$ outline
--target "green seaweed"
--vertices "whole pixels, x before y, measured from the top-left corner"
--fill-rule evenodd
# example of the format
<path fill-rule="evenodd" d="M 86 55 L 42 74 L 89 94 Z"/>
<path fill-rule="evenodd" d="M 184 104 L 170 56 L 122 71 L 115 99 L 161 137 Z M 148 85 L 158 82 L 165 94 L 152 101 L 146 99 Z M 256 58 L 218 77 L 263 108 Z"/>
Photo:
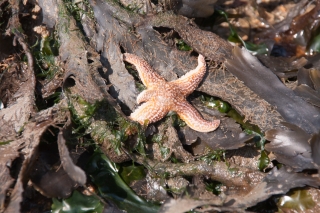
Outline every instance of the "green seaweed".
<path fill-rule="evenodd" d="M 119 174 L 119 171 L 117 165 L 109 160 L 106 156 L 99 151 L 96 151 L 89 162 L 86 170 L 90 177 L 92 182 L 97 186 L 100 196 L 104 199 L 108 200 L 112 200 L 119 208 L 124 210 L 130 213 L 140 212 L 141 213 L 147 213 L 158 212 L 159 206 L 150 202 L 148 202 L 136 195 L 132 190 L 123 180 Z"/>
<path fill-rule="evenodd" d="M 176 112 L 170 111 L 167 115 L 166 117 L 171 117 L 172 121 L 172 126 L 177 127 L 183 127 L 187 125 L 177 114 Z"/>
<path fill-rule="evenodd" d="M 206 107 L 215 109 L 219 110 L 219 112 L 223 113 L 227 113 L 228 116 L 233 119 L 238 123 L 239 123 L 244 130 L 249 130 L 258 134 L 261 134 L 261 132 L 258 126 L 256 125 L 250 124 L 248 121 L 244 122 L 244 117 L 240 115 L 237 111 L 232 108 L 230 104 L 218 98 L 213 97 L 208 95 L 201 95 L 200 98 L 200 100 Z"/>
<path fill-rule="evenodd" d="M 102 101 L 92 104 L 83 99 L 82 97 L 78 96 L 73 96 L 75 97 L 71 97 L 71 99 L 69 102 L 69 110 L 71 111 L 72 117 L 72 121 L 76 124 L 77 128 L 72 131 L 75 133 L 79 133 L 84 130 L 88 129 L 91 123 L 91 119 L 94 115 L 97 110 L 103 103 Z M 77 104 L 78 106 L 81 110 L 81 112 L 76 110 L 74 104 Z M 86 134 L 88 133 L 85 130 Z"/>
<path fill-rule="evenodd" d="M 0 146 L 3 145 L 9 144 L 9 143 L 13 141 L 14 140 L 10 140 L 6 141 L 0 141 Z"/>
<path fill-rule="evenodd" d="M 206 187 L 205 187 L 207 191 L 209 191 L 216 195 L 219 195 L 221 192 L 222 191 L 221 188 L 223 185 L 221 182 L 215 181 L 211 181 L 209 182 L 205 182 Z"/>
<path fill-rule="evenodd" d="M 307 190 L 303 189 L 299 189 L 301 190 L 295 190 L 291 191 L 286 195 L 282 196 L 279 200 L 277 204 L 280 211 L 278 212 L 287 212 L 288 209 L 304 212 L 308 209 L 314 208 L 313 207 L 317 204 L 313 201 L 312 197 Z"/>
<path fill-rule="evenodd" d="M 248 130 L 250 133 L 250 131 L 255 132 L 259 134 L 261 134 L 261 130 L 260 129 L 257 125 L 251 124 L 248 121 L 244 122 L 244 118 L 246 117 L 240 115 L 236 110 L 232 108 L 232 109 L 229 110 L 227 114 L 230 118 L 234 119 L 236 122 L 240 124 L 242 128 L 246 131 Z"/>
<path fill-rule="evenodd" d="M 136 165 L 133 163 L 129 165 L 127 165 L 125 164 L 120 166 L 119 173 L 124 182 L 128 185 L 134 181 L 137 180 L 141 180 L 146 177 L 145 167 L 144 169 L 144 167 L 140 165 Z"/>
<path fill-rule="evenodd" d="M 193 49 L 181 39 L 175 39 L 175 42 L 178 49 L 182 51 L 189 51 Z"/>
<path fill-rule="evenodd" d="M 50 36 L 46 37 L 42 37 L 40 43 L 37 42 L 35 45 L 33 45 L 32 51 L 35 58 L 35 66 L 37 73 L 37 77 L 42 77 L 47 79 L 48 80 L 52 79 L 60 69 L 56 64 L 55 59 L 55 57 L 59 55 L 58 48 L 59 50 L 59 44 L 55 36 Z"/>
<path fill-rule="evenodd" d="M 142 128 L 139 128 L 137 140 L 137 144 L 136 144 L 135 148 L 141 155 L 146 156 L 146 155 L 144 147 L 146 146 L 144 146 L 146 143 L 146 139 L 145 134 Z"/>
<path fill-rule="evenodd" d="M 267 167 L 270 162 L 270 160 L 266 151 L 264 149 L 262 152 L 261 150 L 260 158 L 258 160 L 258 167 L 260 171 L 262 171 Z"/>
<path fill-rule="evenodd" d="M 200 99 L 207 107 L 212 108 L 219 110 L 219 112 L 224 113 L 228 113 L 230 111 L 231 107 L 227 102 L 220 100 L 222 99 L 215 98 L 211 96 L 200 95 Z"/>
<path fill-rule="evenodd" d="M 144 6 L 139 6 L 136 4 L 129 4 L 126 6 L 125 6 L 121 4 L 120 4 L 127 12 L 132 13 L 139 13 L 139 12 L 142 8 Z"/>
<path fill-rule="evenodd" d="M 53 203 L 51 207 L 52 209 L 51 213 L 102 213 L 103 211 L 103 205 L 97 197 L 93 196 L 88 196 L 84 195 L 77 191 L 74 191 L 71 197 L 70 197 L 66 199 L 62 199 L 60 202 L 58 199 L 54 198 L 52 199 Z"/>
<path fill-rule="evenodd" d="M 236 43 L 240 43 L 249 51 L 254 55 L 258 54 L 263 55 L 267 54 L 268 53 L 268 49 L 266 45 L 267 44 L 254 44 L 250 42 L 245 42 L 238 34 L 236 30 L 231 24 L 229 21 L 228 14 L 225 12 L 221 10 L 217 10 L 217 13 L 225 17 L 226 20 L 229 26 L 230 31 L 230 35 L 228 38 L 229 41 L 232 42 Z"/>
<path fill-rule="evenodd" d="M 83 16 L 85 15 L 89 17 L 90 19 L 95 20 L 94 12 L 88 0 L 74 1 L 68 0 L 64 0 L 65 6 L 69 13 L 74 17 L 77 22 L 80 22 Z M 85 9 L 82 8 L 84 7 Z"/>
<path fill-rule="evenodd" d="M 225 151 L 223 150 L 210 150 L 210 152 L 205 155 L 204 155 L 200 157 L 199 156 L 199 160 L 206 162 L 209 166 L 210 165 L 215 161 L 220 161 L 225 160 Z"/>
<path fill-rule="evenodd" d="M 168 141 L 168 139 L 166 135 L 159 133 L 156 134 L 154 134 L 151 140 L 153 142 L 158 144 L 160 151 L 162 159 L 167 159 L 171 153 L 170 154 L 170 149 L 167 147 L 162 145 L 167 141 Z"/>
<path fill-rule="evenodd" d="M 260 149 L 261 151 L 260 156 L 258 160 L 258 167 L 260 171 L 262 171 L 267 167 L 270 162 L 270 160 L 267 153 L 264 148 L 266 141 L 266 140 L 263 134 L 249 129 L 245 129 L 245 132 L 250 135 L 255 135 L 254 139 L 256 147 Z"/>

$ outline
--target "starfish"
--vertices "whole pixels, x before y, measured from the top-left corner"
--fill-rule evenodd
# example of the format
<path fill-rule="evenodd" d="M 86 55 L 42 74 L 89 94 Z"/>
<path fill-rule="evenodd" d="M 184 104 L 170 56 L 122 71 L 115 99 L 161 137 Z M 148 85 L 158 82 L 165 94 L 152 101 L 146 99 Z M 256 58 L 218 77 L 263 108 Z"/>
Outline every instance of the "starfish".
<path fill-rule="evenodd" d="M 145 102 L 134 111 L 130 116 L 131 119 L 140 123 L 140 124 L 151 123 L 155 122 L 161 119 L 170 111 L 175 111 L 183 121 L 185 121 L 188 126 L 193 129 L 200 132 L 209 132 L 214 130 L 220 125 L 220 120 L 216 120 L 210 121 L 204 120 L 200 114 L 192 105 L 187 102 L 186 97 L 193 92 L 201 81 L 206 72 L 206 63 L 203 56 L 199 54 L 198 61 L 198 65 L 195 69 L 190 71 L 178 79 L 173 81 L 168 82 L 161 76 L 144 60 L 134 54 L 124 53 L 123 56 L 123 60 L 135 65 L 142 83 L 148 88 L 140 93 L 137 98 L 137 103 L 139 104 Z"/>

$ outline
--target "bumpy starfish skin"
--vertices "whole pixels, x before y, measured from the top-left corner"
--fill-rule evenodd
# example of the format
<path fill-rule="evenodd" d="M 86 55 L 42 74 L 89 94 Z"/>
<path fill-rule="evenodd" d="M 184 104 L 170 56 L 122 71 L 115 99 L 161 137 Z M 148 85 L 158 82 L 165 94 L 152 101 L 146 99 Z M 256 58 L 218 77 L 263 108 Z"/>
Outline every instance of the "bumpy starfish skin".
<path fill-rule="evenodd" d="M 133 54 L 125 53 L 122 59 L 134 65 L 135 65 L 143 84 L 148 88 L 138 95 L 137 100 L 138 104 L 145 102 L 134 111 L 130 116 L 131 119 L 138 122 L 143 125 L 145 122 L 152 123 L 161 119 L 170 111 L 175 111 L 183 121 L 185 121 L 190 128 L 200 132 L 209 132 L 214 130 L 220 125 L 220 120 L 206 121 L 193 106 L 186 101 L 186 97 L 193 92 L 201 81 L 206 71 L 206 64 L 203 56 L 199 54 L 198 61 L 198 66 L 175 81 L 168 82 L 153 70 L 151 66 L 144 60 Z"/>

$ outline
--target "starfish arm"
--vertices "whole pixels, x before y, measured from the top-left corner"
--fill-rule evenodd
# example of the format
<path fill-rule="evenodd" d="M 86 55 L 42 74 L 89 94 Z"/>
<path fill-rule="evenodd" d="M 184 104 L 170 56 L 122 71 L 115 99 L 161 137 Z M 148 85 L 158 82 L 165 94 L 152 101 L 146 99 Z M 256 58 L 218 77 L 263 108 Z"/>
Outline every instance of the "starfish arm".
<path fill-rule="evenodd" d="M 189 127 L 197 131 L 202 132 L 208 132 L 213 131 L 218 128 L 220 124 L 220 120 L 216 120 L 210 121 L 204 120 L 198 111 L 190 104 L 186 101 L 182 101 L 182 102 L 177 103 L 174 108 L 174 109 L 182 120 L 186 122 Z"/>
<path fill-rule="evenodd" d="M 147 90 L 149 89 L 142 91 L 137 97 L 137 103 L 140 104 L 140 103 L 145 102 L 149 100 L 153 97 L 156 96 L 156 91 L 152 90 Z"/>
<path fill-rule="evenodd" d="M 155 71 L 146 61 L 139 57 L 133 54 L 128 53 L 124 53 L 123 56 L 123 60 L 135 65 L 136 68 L 139 74 L 139 76 L 143 84 L 147 87 L 149 87 L 165 81 L 163 77 L 162 77 L 158 74 Z"/>
<path fill-rule="evenodd" d="M 204 57 L 200 54 L 198 58 L 198 65 L 195 69 L 190 71 L 178 79 L 174 81 L 170 82 L 170 84 L 172 84 L 179 88 L 180 91 L 181 89 L 181 93 L 186 96 L 192 93 L 197 87 L 201 81 L 206 72 L 206 63 Z"/>
<path fill-rule="evenodd" d="M 144 103 L 140 106 L 132 113 L 131 112 L 130 119 L 131 119 L 138 122 L 142 125 L 144 125 L 146 121 L 147 123 L 147 124 L 155 122 L 161 119 L 167 114 L 169 110 L 163 105 L 158 104 L 157 106 L 154 101 L 150 100 L 148 102 Z"/>

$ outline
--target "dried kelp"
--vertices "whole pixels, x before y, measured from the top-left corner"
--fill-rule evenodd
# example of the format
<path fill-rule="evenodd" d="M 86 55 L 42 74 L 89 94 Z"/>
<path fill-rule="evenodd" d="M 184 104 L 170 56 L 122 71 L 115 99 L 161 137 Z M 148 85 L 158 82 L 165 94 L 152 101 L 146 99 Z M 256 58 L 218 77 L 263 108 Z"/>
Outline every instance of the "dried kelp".
<path fill-rule="evenodd" d="M 196 60 L 189 57 L 188 53 L 179 51 L 166 44 L 159 35 L 152 27 L 170 27 L 177 31 L 182 38 L 191 46 L 200 53 L 217 62 L 224 62 L 227 57 L 231 57 L 232 53 L 232 46 L 227 42 L 210 32 L 200 30 L 192 23 L 189 20 L 171 13 L 167 13 L 151 16 L 145 20 L 138 16 L 134 16 L 118 6 L 115 6 L 113 2 L 103 1 L 93 1 L 92 5 L 96 18 L 98 24 L 97 28 L 102 32 L 97 35 L 91 33 L 93 31 L 88 32 L 93 38 L 97 50 L 101 51 L 101 44 L 106 40 L 111 41 L 115 39 L 124 48 L 126 52 L 134 53 L 146 59 L 152 66 L 157 71 L 167 80 L 171 81 L 184 74 L 192 67 L 196 66 Z M 264 131 L 271 126 L 277 127 L 282 120 L 280 116 L 273 107 L 250 90 L 240 81 L 228 72 L 219 71 L 216 69 L 209 69 L 209 72 L 199 89 L 201 91 L 211 95 L 220 97 L 227 101 L 249 120 L 253 123 L 259 125 Z M 137 93 L 130 97 L 130 104 L 127 99 L 121 98 L 121 90 L 117 89 L 119 95 L 116 94 L 115 98 L 124 103 L 132 110 L 135 105 L 135 98 Z M 125 37 L 121 36 L 125 30 L 124 26 L 135 29 L 136 33 L 140 35 L 140 38 L 135 36 L 135 32 L 131 34 L 125 33 Z M 124 82 L 119 85 L 111 76 L 107 79 L 116 87 L 122 87 L 126 85 Z M 105 50 L 114 54 L 119 51 L 108 46 Z M 90 25 L 88 20 L 83 20 L 86 26 Z M 111 75 L 117 74 L 116 68 L 113 72 L 109 71 Z M 151 41 L 156 45 L 147 45 Z M 120 23 L 126 23 L 122 28 Z M 127 87 L 132 88 L 131 82 Z M 116 7 L 117 14 L 113 13 Z M 110 29 L 117 27 L 116 31 Z M 110 61 L 111 67 L 114 62 Z M 258 118 L 253 115 L 260 115 Z M 107 23 L 103 20 L 109 20 Z M 117 19 L 111 18 L 116 16 Z M 130 21 L 127 20 L 130 16 Z M 135 22 L 137 26 L 133 25 Z"/>
<path fill-rule="evenodd" d="M 247 51 L 239 48 L 235 47 L 233 52 L 234 56 L 234 60 L 227 60 L 226 65 L 230 71 L 246 84 L 250 88 L 256 92 L 261 97 L 273 105 L 286 121 L 295 124 L 309 133 L 317 133 L 320 126 L 320 120 L 317 115 L 320 113 L 320 109 L 313 106 L 307 103 L 299 97 L 295 95 L 293 91 L 286 87 L 281 82 L 270 70 L 265 67 Z"/>
<path fill-rule="evenodd" d="M 315 106 L 320 107 L 320 70 L 316 69 L 312 69 L 306 70 L 305 68 L 301 68 L 299 71 L 298 80 L 298 84 L 299 84 L 294 90 L 295 94 L 299 95 L 300 96 L 309 103 Z"/>
<path fill-rule="evenodd" d="M 60 72 L 52 82 L 55 86 L 48 90 L 36 87 L 31 52 L 22 33 L 13 31 L 16 38 L 28 59 L 28 65 L 21 63 L 16 67 L 25 71 L 20 89 L 25 91 L 14 91 L 20 96 L 7 100 L 8 106 L 0 110 L 1 120 L 0 138 L 6 143 L 0 145 L 0 150 L 6 155 L 0 156 L 1 178 L 0 193 L 12 192 L 5 196 L 0 196 L 1 211 L 19 212 L 25 183 L 30 179 L 37 190 L 48 197 L 68 197 L 78 185 L 89 186 L 93 183 L 86 183 L 86 178 L 90 177 L 99 191 L 104 192 L 109 183 L 104 181 L 106 173 L 118 177 L 112 180 L 126 189 L 116 188 L 125 196 L 112 200 L 129 212 L 140 208 L 137 202 L 132 209 L 127 201 L 121 202 L 130 191 L 129 203 L 134 200 L 144 204 L 144 211 L 157 211 L 158 207 L 140 198 L 121 180 L 117 166 L 113 162 L 132 160 L 147 173 L 145 179 L 135 185 L 136 192 L 146 194 L 148 199 L 162 201 L 170 196 L 179 199 L 166 201 L 161 211 L 183 212 L 192 208 L 201 211 L 235 211 L 242 212 L 273 195 L 286 193 L 292 188 L 306 186 L 319 187 L 319 178 L 306 173 L 295 173 L 307 169 L 318 169 L 319 127 L 317 116 L 319 112 L 316 101 L 319 91 L 318 72 L 310 70 L 306 66 L 317 63 L 308 58 L 279 64 L 265 63 L 270 69 L 263 66 L 258 60 L 241 49 L 232 47 L 228 42 L 211 32 L 200 29 L 194 21 L 170 12 L 152 13 L 138 15 L 112 0 L 94 0 L 79 2 L 56 0 L 38 0 L 42 11 L 40 23 L 46 25 L 49 35 L 53 33 L 59 41 L 58 53 L 53 57 Z M 157 72 L 167 80 L 173 80 L 185 74 L 192 67 L 196 67 L 196 52 L 207 56 L 208 72 L 197 91 L 220 97 L 231 105 L 247 119 L 258 125 L 269 141 L 262 152 L 267 156 L 267 150 L 272 152 L 278 162 L 286 164 L 280 169 L 274 168 L 268 173 L 261 172 L 255 166 L 260 153 L 256 136 L 243 133 L 241 126 L 223 113 L 215 113 L 193 100 L 193 104 L 208 119 L 211 115 L 220 117 L 222 123 L 218 130 L 205 134 L 191 131 L 173 114 L 147 128 L 130 121 L 127 117 L 136 107 L 139 81 L 131 67 L 122 61 L 123 52 L 133 53 L 147 60 Z M 66 144 L 75 134 L 79 134 L 79 141 L 74 140 L 76 146 L 81 140 L 90 140 L 90 149 L 100 147 L 104 153 L 95 154 L 89 173 L 98 177 L 87 176 L 71 155 Z M 33 107 L 36 99 L 34 91 L 40 96 L 47 97 L 47 90 L 50 95 L 56 89 L 63 91 L 58 104 L 38 112 Z M 206 188 L 205 181 L 219 181 L 224 187 L 224 194 L 206 196 L 211 200 L 196 200 L 200 192 Z M 308 92 L 300 93 L 302 100 L 276 77 L 298 77 L 299 87 L 309 87 Z M 239 162 L 244 155 L 238 158 L 228 159 L 233 152 L 229 150 L 225 156 L 225 149 L 246 149 L 248 140 L 254 163 Z M 45 138 L 44 134 L 51 131 L 56 150 L 52 152 L 56 161 L 50 164 L 42 146 L 51 147 L 39 141 Z M 8 165 L 20 156 L 25 158 L 15 177 L 11 177 Z M 190 46 L 190 52 L 179 51 L 173 38 L 179 38 Z M 17 12 L 25 6 L 17 1 L 10 1 Z M 45 167 L 52 167 L 42 173 L 32 172 Z M 264 139 L 261 133 L 259 145 L 263 150 Z M 96 193 L 108 202 L 113 198 Z M 285 127 L 280 123 L 285 120 L 292 122 Z M 112 167 L 112 173 L 106 168 L 105 163 Z M 19 22 L 20 17 L 16 15 L 12 18 Z M 290 64 L 289 72 L 284 68 Z M 16 118 L 22 118 L 20 122 L 15 122 Z M 13 191 L 8 190 L 13 183 Z M 268 169 L 274 166 L 270 162 Z M 161 190 L 161 196 L 155 196 Z"/>
<path fill-rule="evenodd" d="M 75 182 L 80 185 L 84 185 L 85 184 L 87 180 L 85 172 L 79 167 L 74 164 L 70 156 L 70 154 L 67 147 L 65 143 L 66 143 L 65 139 L 63 135 L 63 131 L 59 132 L 58 139 L 59 154 L 61 159 L 61 163 L 63 167 L 63 168 L 71 179 Z"/>

